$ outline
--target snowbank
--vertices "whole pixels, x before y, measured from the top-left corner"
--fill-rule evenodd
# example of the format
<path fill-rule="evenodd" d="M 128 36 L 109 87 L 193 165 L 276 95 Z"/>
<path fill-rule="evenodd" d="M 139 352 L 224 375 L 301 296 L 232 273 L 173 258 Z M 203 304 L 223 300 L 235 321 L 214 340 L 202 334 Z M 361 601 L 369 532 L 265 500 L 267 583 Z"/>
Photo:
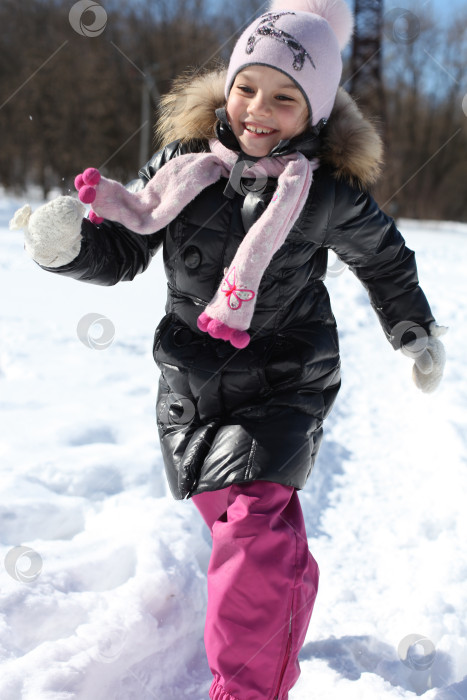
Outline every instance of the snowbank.
<path fill-rule="evenodd" d="M 203 643 L 209 534 L 191 503 L 173 502 L 165 481 L 153 414 L 158 375 L 151 356 L 153 330 L 163 313 L 165 284 L 160 255 L 135 282 L 104 289 L 43 273 L 23 252 L 21 234 L 9 232 L 6 224 L 20 202 L 0 195 L 0 599 L 0 697 L 4 700 L 161 700 L 206 700 L 210 681 Z M 467 699 L 467 521 L 466 508 L 467 386 L 465 382 L 467 224 L 403 221 L 399 226 L 417 255 L 421 282 L 439 322 L 451 326 L 445 341 L 449 358 L 444 384 L 431 396 L 420 395 L 410 381 L 411 363 L 388 345 L 361 286 L 347 270 L 329 280 L 329 288 L 340 331 L 343 362 L 343 389 L 327 425 L 324 447 L 306 489 L 301 493 L 311 548 L 321 567 L 320 591 L 302 657 L 302 674 L 290 700 L 371 700 L 422 696 L 427 700 Z M 423 638 L 411 668 L 402 662 L 404 640 L 414 634 Z M 104 320 L 90 328 L 87 344 L 76 334 L 79 321 L 92 313 Z M 96 349 L 105 332 L 109 340 Z"/>

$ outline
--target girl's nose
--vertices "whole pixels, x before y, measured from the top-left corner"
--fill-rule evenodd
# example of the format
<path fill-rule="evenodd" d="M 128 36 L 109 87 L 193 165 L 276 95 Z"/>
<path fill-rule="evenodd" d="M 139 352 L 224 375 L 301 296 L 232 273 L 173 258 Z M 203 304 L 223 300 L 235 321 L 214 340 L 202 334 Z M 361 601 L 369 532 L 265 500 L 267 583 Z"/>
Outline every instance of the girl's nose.
<path fill-rule="evenodd" d="M 253 100 L 250 101 L 249 106 L 250 110 L 249 110 L 251 114 L 264 114 L 270 112 L 270 107 L 269 103 L 265 97 L 259 91 L 255 96 Z"/>

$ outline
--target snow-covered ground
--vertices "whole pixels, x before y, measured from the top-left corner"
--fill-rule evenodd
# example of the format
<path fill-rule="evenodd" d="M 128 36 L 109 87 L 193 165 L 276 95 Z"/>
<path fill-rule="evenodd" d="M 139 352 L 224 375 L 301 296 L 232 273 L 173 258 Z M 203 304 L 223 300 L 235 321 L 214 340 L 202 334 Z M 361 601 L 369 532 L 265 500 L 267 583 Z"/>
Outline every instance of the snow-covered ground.
<path fill-rule="evenodd" d="M 136 281 L 105 289 L 44 273 L 23 253 L 22 234 L 8 232 L 8 222 L 20 202 L 0 194 L 0 699 L 4 700 L 206 700 L 210 680 L 203 644 L 207 565 L 210 551 L 208 532 L 191 502 L 174 502 L 166 485 L 156 432 L 154 409 L 158 375 L 151 356 L 153 331 L 164 310 L 164 280 L 160 255 Z M 390 349 L 361 286 L 347 269 L 328 283 L 340 330 L 343 361 L 343 387 L 327 429 L 319 460 L 305 490 L 300 493 L 309 532 L 309 545 L 321 568 L 320 592 L 302 655 L 302 674 L 289 700 L 376 700 L 422 696 L 426 700 L 467 700 L 467 423 L 467 389 L 464 358 L 467 345 L 467 225 L 399 222 L 409 245 L 416 250 L 421 281 L 438 321 L 451 327 L 445 341 L 449 359 L 443 386 L 433 395 L 423 395 L 411 384 L 411 361 Z M 400 658 L 419 635 L 420 643 L 412 648 L 412 668 Z M 93 313 L 105 320 L 91 327 Z"/>

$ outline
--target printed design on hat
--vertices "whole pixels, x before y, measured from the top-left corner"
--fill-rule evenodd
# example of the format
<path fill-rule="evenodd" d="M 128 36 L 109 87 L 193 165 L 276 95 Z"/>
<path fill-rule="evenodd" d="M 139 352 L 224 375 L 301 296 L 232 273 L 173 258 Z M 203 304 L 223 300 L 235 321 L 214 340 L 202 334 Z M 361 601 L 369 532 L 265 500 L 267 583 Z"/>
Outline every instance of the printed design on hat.
<path fill-rule="evenodd" d="M 290 34 L 275 26 L 275 22 L 283 16 L 288 15 L 295 15 L 295 12 L 280 12 L 276 13 L 270 12 L 265 14 L 260 18 L 260 22 L 252 35 L 248 38 L 246 49 L 246 54 L 252 54 L 258 42 L 264 37 L 270 37 L 288 46 L 294 57 L 293 64 L 293 68 L 298 71 L 302 70 L 304 66 L 307 57 L 315 70 L 317 69 L 311 57 L 301 43 Z"/>

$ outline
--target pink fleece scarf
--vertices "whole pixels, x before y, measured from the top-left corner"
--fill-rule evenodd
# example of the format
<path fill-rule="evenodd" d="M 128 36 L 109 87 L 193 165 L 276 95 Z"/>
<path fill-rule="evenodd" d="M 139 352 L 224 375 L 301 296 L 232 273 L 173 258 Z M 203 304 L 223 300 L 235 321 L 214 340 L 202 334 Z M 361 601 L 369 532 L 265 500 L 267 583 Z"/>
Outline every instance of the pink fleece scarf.
<path fill-rule="evenodd" d="M 262 276 L 275 253 L 283 243 L 305 204 L 312 181 L 313 172 L 318 166 L 318 160 L 310 161 L 299 152 L 287 156 L 262 158 L 242 172 L 242 177 L 257 178 L 278 177 L 277 187 L 268 207 L 245 235 L 214 297 L 198 319 L 198 328 L 214 337 L 230 341 L 237 348 L 245 348 L 251 339 L 247 331 L 250 325 Z M 102 217 L 119 222 L 136 233 L 149 235 L 165 227 L 203 190 L 223 177 L 229 177 L 238 159 L 238 154 L 224 147 L 217 139 L 209 140 L 210 153 L 187 153 L 172 159 L 161 168 L 141 191 L 132 193 L 119 183 L 101 176 L 96 169 L 90 168 L 76 178 L 75 182 L 81 201 L 92 204 L 96 216 L 91 212 L 90 218 L 97 223 Z"/>

